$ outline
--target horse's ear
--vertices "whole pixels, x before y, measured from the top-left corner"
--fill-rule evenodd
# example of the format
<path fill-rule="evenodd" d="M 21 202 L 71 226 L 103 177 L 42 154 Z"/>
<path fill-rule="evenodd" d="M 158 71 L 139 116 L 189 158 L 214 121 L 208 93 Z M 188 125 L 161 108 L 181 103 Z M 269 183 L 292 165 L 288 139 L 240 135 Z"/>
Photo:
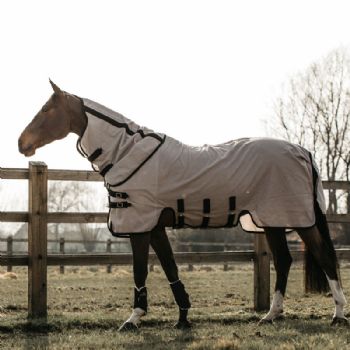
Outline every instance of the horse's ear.
<path fill-rule="evenodd" d="M 54 93 L 58 95 L 62 94 L 62 92 L 60 88 L 54 83 L 50 80 L 52 79 L 49 79 L 49 81 L 52 87 L 54 92 L 56 92 Z"/>

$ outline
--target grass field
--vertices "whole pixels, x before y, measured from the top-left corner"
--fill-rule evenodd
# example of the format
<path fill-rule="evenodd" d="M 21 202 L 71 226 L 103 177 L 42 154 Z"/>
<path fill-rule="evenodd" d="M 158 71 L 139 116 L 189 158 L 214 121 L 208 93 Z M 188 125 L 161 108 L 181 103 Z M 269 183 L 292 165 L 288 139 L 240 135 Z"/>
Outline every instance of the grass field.
<path fill-rule="evenodd" d="M 49 315 L 47 325 L 27 322 L 27 273 L 25 268 L 14 268 L 17 279 L 5 278 L 0 279 L 1 306 L 0 331 L 0 349 L 189 349 L 350 349 L 350 330 L 343 327 L 331 327 L 330 323 L 333 312 L 333 302 L 330 296 L 305 295 L 303 291 L 302 270 L 300 266 L 295 266 L 291 271 L 285 305 L 285 317 L 271 325 L 257 325 L 257 321 L 264 314 L 253 312 L 253 277 L 252 264 L 238 264 L 230 267 L 229 271 L 222 271 L 222 266 L 195 266 L 195 272 L 185 272 L 185 265 L 181 269 L 181 276 L 190 294 L 193 307 L 189 313 L 194 328 L 188 332 L 172 329 L 177 317 L 177 309 L 173 301 L 170 289 L 162 273 L 157 267 L 148 277 L 149 313 L 144 319 L 139 331 L 128 333 L 118 333 L 117 329 L 130 314 L 133 291 L 132 273 L 130 267 L 114 267 L 111 274 L 105 273 L 105 267 L 97 268 L 66 268 L 66 274 L 60 275 L 57 267 L 49 269 L 48 282 L 49 290 L 48 295 Z M 345 293 L 349 299 L 350 287 L 350 265 L 341 267 Z"/>

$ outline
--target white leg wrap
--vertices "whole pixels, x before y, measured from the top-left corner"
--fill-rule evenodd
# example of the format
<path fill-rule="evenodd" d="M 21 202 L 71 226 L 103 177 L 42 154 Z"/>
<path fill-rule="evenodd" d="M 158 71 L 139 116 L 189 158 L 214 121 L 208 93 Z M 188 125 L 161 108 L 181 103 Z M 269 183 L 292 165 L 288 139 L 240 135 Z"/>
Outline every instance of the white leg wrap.
<path fill-rule="evenodd" d="M 145 311 L 140 308 L 135 308 L 132 313 L 130 317 L 128 318 L 126 322 L 128 322 L 132 323 L 137 326 L 138 326 L 139 322 L 140 324 L 141 317 L 145 315 L 146 313 Z"/>
<path fill-rule="evenodd" d="M 278 289 L 274 294 L 270 309 L 268 313 L 264 316 L 262 320 L 269 321 L 273 320 L 274 319 L 278 316 L 283 313 L 283 296 L 282 294 Z"/>
<path fill-rule="evenodd" d="M 341 318 L 345 318 L 344 311 L 343 312 L 344 307 L 346 304 L 346 299 L 344 295 L 341 287 L 339 283 L 339 281 L 329 279 L 327 275 L 326 275 L 332 294 L 334 301 L 335 305 L 335 309 L 334 316 L 332 317 Z"/>

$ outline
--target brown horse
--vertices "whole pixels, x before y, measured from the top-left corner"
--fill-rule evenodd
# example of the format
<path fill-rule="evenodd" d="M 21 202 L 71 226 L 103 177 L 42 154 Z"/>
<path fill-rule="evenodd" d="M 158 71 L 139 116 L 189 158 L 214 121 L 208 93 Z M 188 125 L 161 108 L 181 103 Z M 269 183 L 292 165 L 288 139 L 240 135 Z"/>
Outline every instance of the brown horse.
<path fill-rule="evenodd" d="M 191 305 L 183 284 L 180 280 L 172 249 L 164 227 L 173 226 L 174 216 L 171 211 L 163 210 L 157 223 L 151 231 L 129 235 L 133 254 L 133 266 L 135 286 L 134 293 L 134 309 L 128 320 L 121 326 L 119 330 L 137 329 L 141 317 L 147 313 L 147 291 L 146 286 L 149 245 L 151 245 L 159 259 L 170 285 L 176 302 L 179 308 L 179 320 L 175 326 L 179 328 L 189 328 L 190 324 L 187 319 L 188 311 Z M 20 152 L 28 157 L 33 155 L 36 149 L 56 140 L 64 138 L 72 132 L 78 135 L 80 141 L 85 132 L 88 124 L 87 113 L 81 98 L 63 91 L 50 80 L 54 93 L 22 133 L 18 142 Z M 305 285 L 307 290 L 321 292 L 330 287 L 335 304 L 335 311 L 332 324 L 347 323 L 343 309 L 346 302 L 339 280 L 336 254 L 331 240 L 325 217 L 315 199 L 314 205 L 316 224 L 306 228 L 296 228 L 306 247 L 306 272 Z M 261 319 L 265 322 L 270 322 L 281 315 L 283 311 L 283 299 L 286 288 L 288 275 L 292 260 L 287 244 L 285 232 L 285 227 L 263 227 L 273 256 L 277 276 L 274 295 L 269 312 Z M 115 198 L 127 199 L 127 193 L 113 191 L 108 187 L 111 208 L 124 208 L 129 206 L 128 201 L 116 202 Z M 123 129 L 130 135 L 144 137 L 144 131 L 133 132 L 130 125 L 114 121 L 109 121 L 112 125 Z M 83 154 L 92 162 L 101 155 L 102 151 L 99 147 L 91 154 L 87 154 L 82 150 Z M 163 142 L 157 134 L 149 133 L 153 142 Z M 110 164 L 100 171 L 104 176 L 114 164 Z M 105 115 L 95 112 L 98 117 L 107 120 Z M 113 233 L 113 224 L 109 223 L 109 227 Z M 147 143 L 144 148 L 148 147 Z"/>

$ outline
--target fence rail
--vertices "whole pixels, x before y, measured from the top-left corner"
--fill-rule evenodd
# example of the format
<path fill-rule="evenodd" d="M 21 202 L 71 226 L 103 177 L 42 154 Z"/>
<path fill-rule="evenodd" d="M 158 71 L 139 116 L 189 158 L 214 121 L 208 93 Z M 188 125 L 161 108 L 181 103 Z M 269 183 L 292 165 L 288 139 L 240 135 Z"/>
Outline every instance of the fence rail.
<path fill-rule="evenodd" d="M 105 223 L 107 219 L 107 213 L 85 212 L 81 213 L 77 212 L 50 212 L 46 214 L 46 219 L 47 223 Z M 23 212 L 15 211 L 13 212 L 0 212 L 0 221 L 7 222 L 29 222 L 29 212 Z"/>
<path fill-rule="evenodd" d="M 28 317 L 33 318 L 47 318 L 47 266 L 60 266 L 61 270 L 65 265 L 129 265 L 132 261 L 132 254 L 115 254 L 111 253 L 101 254 L 62 254 L 62 247 L 60 254 L 47 254 L 47 223 L 99 223 L 106 222 L 107 213 L 77 213 L 47 212 L 47 189 L 49 180 L 60 181 L 103 181 L 102 177 L 97 173 L 90 171 L 60 170 L 48 170 L 46 164 L 39 162 L 29 162 L 29 169 L 9 168 L 0 168 L 0 179 L 7 179 L 28 180 L 29 201 L 28 212 L 0 212 L 0 221 L 7 222 L 28 222 L 28 255 L 10 254 L 0 256 L 0 266 L 28 266 Z M 254 235 L 254 250 L 244 251 L 207 252 L 197 252 L 175 253 L 175 257 L 178 263 L 199 264 L 236 262 L 237 261 L 254 261 L 254 307 L 257 311 L 269 308 L 270 294 L 270 255 L 264 235 Z M 323 181 L 324 189 L 336 189 L 350 191 L 350 182 L 340 181 Z M 350 214 L 327 215 L 328 221 L 334 223 L 350 223 Z M 336 251 L 339 259 L 350 260 L 350 249 L 341 249 Z M 303 251 L 291 251 L 294 260 L 301 260 Z M 157 260 L 154 254 L 150 254 L 150 264 L 156 264 Z"/>
<path fill-rule="evenodd" d="M 47 223 L 105 223 L 107 219 L 107 213 L 101 212 L 80 212 L 49 212 L 46 216 Z M 0 212 L 0 221 L 5 222 L 29 222 L 29 214 L 26 212 L 16 211 L 11 212 Z M 328 223 L 350 223 L 350 213 L 344 214 L 326 214 Z"/>
<path fill-rule="evenodd" d="M 203 246 L 209 246 L 222 247 L 239 245 L 240 246 L 251 246 L 253 243 L 248 243 L 226 242 L 199 242 L 193 241 L 195 242 L 177 242 L 177 245 L 190 247 Z M 84 242 L 92 243 L 97 244 L 107 244 L 109 240 L 104 241 L 102 240 L 85 240 L 87 241 L 79 240 L 74 240 L 61 238 L 59 239 L 48 239 L 47 242 L 50 243 L 59 243 L 62 239 L 65 243 L 70 244 L 77 243 L 84 244 Z M 13 242 L 28 242 L 28 239 L 24 238 L 13 238 L 13 236 L 9 236 L 6 238 L 0 238 L 0 242 L 6 242 L 11 239 Z M 110 244 L 114 245 L 118 245 L 129 244 L 129 240 L 111 240 Z"/>
<path fill-rule="evenodd" d="M 219 249 L 214 252 L 210 252 L 217 254 L 219 260 L 222 260 L 224 272 L 228 270 L 228 263 L 231 262 L 223 258 L 221 254 L 223 252 L 230 252 L 232 256 L 232 262 L 242 260 L 235 260 L 235 254 L 240 254 L 239 252 L 243 249 L 248 252 L 252 251 L 253 246 L 253 242 L 249 243 L 225 242 L 176 242 L 175 256 L 178 252 L 182 252 L 181 249 L 185 248 L 187 253 L 186 258 L 188 261 L 188 271 L 192 271 L 194 262 L 189 252 L 193 252 L 197 255 L 196 249 L 209 247 Z M 104 241 L 100 240 L 88 240 L 84 241 L 80 240 L 73 240 L 62 238 L 58 239 L 48 239 L 46 243 L 53 243 L 57 245 L 61 254 L 66 254 L 66 244 L 79 244 L 83 246 L 85 244 L 97 244 L 105 246 L 106 253 L 112 253 L 112 246 L 130 246 L 129 240 L 113 240 L 109 239 Z M 24 238 L 20 239 L 9 236 L 6 238 L 0 238 L 0 242 L 6 242 L 6 250 L 0 250 L 0 255 L 3 251 L 7 256 L 11 256 L 15 253 L 17 257 L 25 252 L 21 251 L 15 251 L 13 247 L 14 243 L 28 243 L 28 239 Z M 302 242 L 289 242 L 289 248 L 300 248 Z M 149 265 L 150 272 L 154 270 L 154 258 L 150 258 Z M 112 273 L 112 264 L 108 264 L 106 268 L 107 273 Z M 64 264 L 61 264 L 59 268 L 61 274 L 65 273 Z M 8 272 L 12 272 L 12 266 L 10 263 L 7 267 Z M 118 258 L 113 257 L 117 260 L 113 265 L 120 265 Z M 94 259 L 96 253 L 90 252 L 90 254 L 94 254 Z M 207 263 L 212 263 L 209 259 Z M 80 255 L 85 256 L 85 253 Z M 50 256 L 47 257 L 50 261 Z M 74 255 L 77 256 L 79 252 Z"/>
<path fill-rule="evenodd" d="M 249 243 L 225 242 L 176 242 L 177 249 L 176 254 L 182 250 L 179 250 L 185 248 L 187 253 L 192 252 L 198 248 L 209 247 L 218 249 L 215 252 L 223 262 L 223 267 L 225 271 L 228 269 L 228 263 L 227 259 L 222 259 L 220 254 L 222 251 L 227 252 L 232 248 L 235 249 L 229 254 L 235 254 L 245 248 L 245 251 L 251 251 L 253 247 L 253 242 Z M 112 253 L 112 246 L 130 246 L 129 240 L 113 240 L 109 239 L 104 241 L 100 240 L 88 240 L 84 241 L 80 240 L 73 240 L 62 238 L 58 239 L 47 239 L 47 243 L 53 243 L 57 245 L 61 254 L 65 254 L 67 244 L 79 244 L 83 246 L 86 244 L 96 244 L 105 246 L 106 253 Z M 0 242 L 6 242 L 6 250 L 0 250 L 0 254 L 4 253 L 8 256 L 13 256 L 14 252 L 17 256 L 24 255 L 23 251 L 14 250 L 13 246 L 16 243 L 28 243 L 28 239 L 24 238 L 20 239 L 9 236 L 6 238 L 0 238 Z M 189 262 L 188 267 L 189 271 L 193 270 L 193 258 L 187 254 Z M 151 258 L 149 263 L 150 267 L 150 271 L 153 271 L 153 266 L 155 263 L 153 258 Z M 112 272 L 112 265 L 113 264 L 108 264 L 106 269 L 108 274 Z M 300 243 L 296 242 L 292 242 L 289 247 L 300 247 Z M 60 267 L 60 273 L 64 275 L 64 263 Z M 12 272 L 12 266 L 10 263 L 7 267 L 8 272 Z M 117 257 L 116 259 L 116 265 L 120 265 Z M 91 252 L 88 254 L 94 254 L 94 259 L 96 254 L 96 253 Z M 85 257 L 86 253 L 80 254 L 80 255 Z M 75 253 L 76 257 L 79 253 Z M 47 259 L 51 259 L 49 255 Z"/>

